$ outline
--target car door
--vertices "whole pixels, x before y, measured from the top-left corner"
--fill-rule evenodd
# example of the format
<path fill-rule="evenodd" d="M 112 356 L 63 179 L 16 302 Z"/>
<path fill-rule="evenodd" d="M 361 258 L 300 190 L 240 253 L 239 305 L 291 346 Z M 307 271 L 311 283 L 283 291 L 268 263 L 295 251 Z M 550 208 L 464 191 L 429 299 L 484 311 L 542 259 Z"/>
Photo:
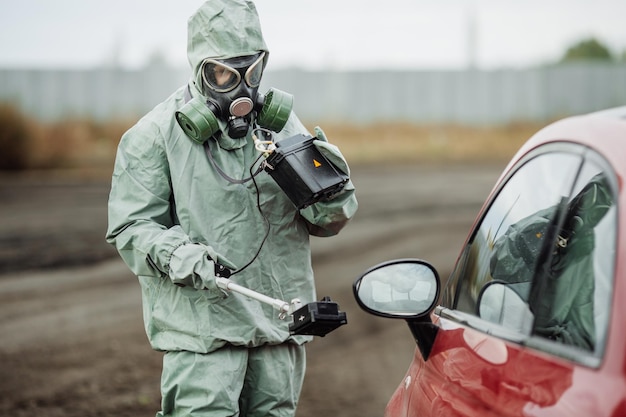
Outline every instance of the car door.
<path fill-rule="evenodd" d="M 602 360 L 608 326 L 616 251 L 616 178 L 607 162 L 591 149 L 572 143 L 553 143 L 538 148 L 519 161 L 502 181 L 485 207 L 464 248 L 433 315 L 438 331 L 427 361 L 417 355 L 404 381 L 411 392 L 403 407 L 407 416 L 486 416 L 603 415 L 602 388 L 597 370 Z M 572 392 L 585 392 L 584 396 L 567 394 Z"/>

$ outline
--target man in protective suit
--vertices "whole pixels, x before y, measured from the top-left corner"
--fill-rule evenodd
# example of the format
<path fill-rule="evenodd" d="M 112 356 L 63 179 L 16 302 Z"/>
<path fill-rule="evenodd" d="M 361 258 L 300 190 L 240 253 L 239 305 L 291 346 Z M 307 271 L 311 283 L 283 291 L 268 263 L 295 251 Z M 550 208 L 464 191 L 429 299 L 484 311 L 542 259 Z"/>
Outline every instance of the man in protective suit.
<path fill-rule="evenodd" d="M 122 137 L 116 158 L 109 201 L 109 223 L 106 237 L 137 276 L 141 285 L 145 328 L 152 347 L 164 353 L 161 387 L 163 408 L 156 416 L 294 416 L 305 372 L 305 344 L 312 336 L 290 335 L 288 321 L 280 320 L 274 308 L 236 293 L 225 294 L 215 283 L 216 264 L 234 271 L 233 281 L 260 293 L 283 300 L 300 299 L 304 304 L 316 300 L 308 235 L 329 236 L 338 233 L 358 209 L 351 181 L 334 197 L 298 210 L 270 176 L 260 170 L 259 154 L 250 138 L 259 121 L 258 86 L 268 55 L 254 4 L 244 0 L 211 0 L 202 5 L 188 20 L 188 56 L 193 73 L 190 81 L 145 116 Z M 201 101 L 200 114 L 214 126 L 209 138 L 191 138 L 176 114 L 195 98 Z M 322 131 L 316 128 L 315 146 L 348 176 L 350 171 L 338 148 L 328 143 Z M 274 134 L 275 142 L 307 131 L 292 111 Z"/>

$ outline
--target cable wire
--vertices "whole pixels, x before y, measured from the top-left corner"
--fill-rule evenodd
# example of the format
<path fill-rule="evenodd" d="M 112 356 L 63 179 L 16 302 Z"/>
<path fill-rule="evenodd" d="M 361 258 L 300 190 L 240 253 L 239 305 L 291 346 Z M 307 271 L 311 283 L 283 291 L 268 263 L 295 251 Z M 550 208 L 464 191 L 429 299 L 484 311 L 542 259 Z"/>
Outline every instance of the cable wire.
<path fill-rule="evenodd" d="M 256 180 L 256 176 L 262 169 L 262 165 L 260 165 L 258 170 L 253 174 L 252 170 L 253 170 L 254 165 L 264 156 L 260 154 L 250 167 L 250 174 L 256 191 L 257 197 L 257 208 L 262 216 L 264 221 L 266 225 L 266 231 L 261 243 L 258 249 L 252 259 L 246 264 L 241 268 L 231 272 L 231 276 L 236 274 L 246 269 L 256 260 L 260 253 L 264 244 L 268 237 L 270 232 L 271 225 L 268 218 L 263 211 L 261 207 L 260 198 L 260 192 Z"/>

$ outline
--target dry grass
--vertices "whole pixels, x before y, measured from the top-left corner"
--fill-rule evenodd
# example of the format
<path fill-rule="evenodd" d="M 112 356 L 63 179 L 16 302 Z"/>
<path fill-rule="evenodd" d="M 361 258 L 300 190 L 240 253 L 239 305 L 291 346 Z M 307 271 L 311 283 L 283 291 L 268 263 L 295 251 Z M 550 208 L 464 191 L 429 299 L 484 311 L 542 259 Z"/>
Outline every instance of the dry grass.
<path fill-rule="evenodd" d="M 408 162 L 505 162 L 513 155 L 520 145 L 540 128 L 540 124 L 513 124 L 504 126 L 478 127 L 454 125 L 416 125 L 408 123 L 393 123 L 389 122 L 370 125 L 320 123 L 330 141 L 339 146 L 351 165 L 395 162 L 399 163 Z M 57 169 L 90 172 L 100 171 L 108 174 L 111 170 L 117 145 L 122 134 L 133 124 L 135 120 L 120 120 L 103 123 L 85 119 L 67 120 L 54 123 L 42 123 L 18 114 L 8 106 L 0 106 L 0 154 L 9 156 L 0 170 L 46 170 Z M 307 124 L 308 130 L 313 131 L 314 124 Z"/>
<path fill-rule="evenodd" d="M 508 161 L 520 146 L 542 126 L 538 124 L 523 123 L 488 127 L 464 126 L 451 124 L 441 125 L 419 125 L 391 123 L 366 126 L 342 125 L 321 125 L 330 141 L 338 145 L 348 160 L 352 163 L 403 162 L 473 162 Z"/>
<path fill-rule="evenodd" d="M 135 121 L 125 121 L 98 122 L 85 119 L 69 119 L 52 123 L 45 123 L 19 113 L 11 106 L 0 104 L 0 156 L 0 170 L 75 170 L 88 171 L 109 170 L 112 165 L 117 145 L 121 136 Z"/>
<path fill-rule="evenodd" d="M 85 168 L 101 169 L 112 165 L 116 149 L 122 134 L 134 123 L 130 121 L 115 121 L 104 123 L 99 123 L 88 120 L 66 120 L 56 123 L 36 125 L 36 132 L 33 142 L 36 148 L 32 149 L 31 165 L 36 168 L 86 169 Z"/>

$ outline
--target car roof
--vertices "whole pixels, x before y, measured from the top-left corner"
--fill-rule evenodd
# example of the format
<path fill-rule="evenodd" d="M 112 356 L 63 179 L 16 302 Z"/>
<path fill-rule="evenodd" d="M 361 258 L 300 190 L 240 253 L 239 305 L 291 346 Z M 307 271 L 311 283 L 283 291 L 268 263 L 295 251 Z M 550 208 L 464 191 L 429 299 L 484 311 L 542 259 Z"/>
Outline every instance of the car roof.
<path fill-rule="evenodd" d="M 523 145 L 512 159 L 503 174 L 507 173 L 512 166 L 521 158 L 530 151 L 543 144 L 562 141 L 579 143 L 595 150 L 607 159 L 614 169 L 619 178 L 626 178 L 626 105 L 613 108 L 565 118 L 550 124 L 540 130 Z"/>

